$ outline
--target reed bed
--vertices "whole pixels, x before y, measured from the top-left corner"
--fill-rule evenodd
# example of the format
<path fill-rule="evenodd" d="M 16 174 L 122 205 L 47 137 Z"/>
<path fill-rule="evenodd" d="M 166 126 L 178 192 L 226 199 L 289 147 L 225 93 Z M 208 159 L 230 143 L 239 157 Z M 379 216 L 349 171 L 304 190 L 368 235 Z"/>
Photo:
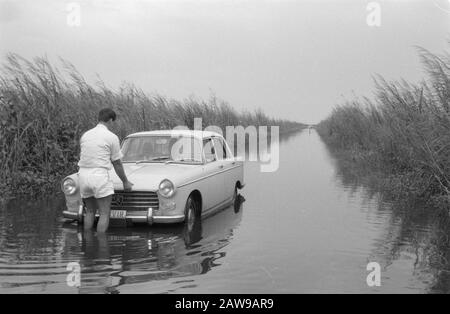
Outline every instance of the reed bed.
<path fill-rule="evenodd" d="M 411 84 L 404 80 L 389 82 L 379 76 L 375 77 L 375 90 L 373 99 L 356 98 L 336 107 L 328 118 L 318 124 L 318 131 L 322 138 L 335 149 L 347 152 L 346 156 L 350 159 L 387 174 L 389 188 L 398 194 L 404 194 L 433 201 L 447 208 L 450 203 L 450 52 L 445 52 L 441 55 L 434 54 L 422 48 L 417 48 L 427 77 L 419 84 Z"/>
<path fill-rule="evenodd" d="M 223 128 L 229 125 L 264 125 L 268 126 L 279 125 L 281 133 L 297 130 L 305 126 L 300 123 L 270 118 L 260 110 L 253 112 L 238 112 L 226 102 L 212 95 L 207 101 L 193 97 L 181 101 L 172 99 L 159 95 L 149 95 L 133 84 L 125 83 L 117 89 L 108 88 L 101 79 L 95 84 L 89 84 L 73 65 L 62 59 L 58 67 L 54 67 L 47 58 L 39 57 L 29 60 L 15 54 L 8 54 L 0 70 L 0 186 L 3 197 L 23 194 L 34 195 L 53 192 L 62 177 L 77 170 L 79 154 L 79 139 L 83 132 L 95 125 L 98 111 L 105 107 L 112 107 L 118 114 L 117 127 L 114 131 L 121 139 L 132 132 L 157 129 L 170 129 L 181 124 L 193 129 L 194 118 L 202 118 L 203 126 L 216 125 Z"/>

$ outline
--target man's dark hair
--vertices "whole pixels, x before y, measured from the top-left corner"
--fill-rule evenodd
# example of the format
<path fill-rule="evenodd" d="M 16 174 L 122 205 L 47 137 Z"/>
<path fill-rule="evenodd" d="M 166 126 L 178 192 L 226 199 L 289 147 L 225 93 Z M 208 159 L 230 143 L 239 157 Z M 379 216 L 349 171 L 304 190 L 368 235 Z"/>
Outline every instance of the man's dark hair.
<path fill-rule="evenodd" d="M 115 121 L 116 119 L 116 115 L 115 111 L 110 108 L 105 108 L 101 110 L 100 109 L 98 116 L 98 121 L 107 122 L 112 119 L 112 121 Z"/>

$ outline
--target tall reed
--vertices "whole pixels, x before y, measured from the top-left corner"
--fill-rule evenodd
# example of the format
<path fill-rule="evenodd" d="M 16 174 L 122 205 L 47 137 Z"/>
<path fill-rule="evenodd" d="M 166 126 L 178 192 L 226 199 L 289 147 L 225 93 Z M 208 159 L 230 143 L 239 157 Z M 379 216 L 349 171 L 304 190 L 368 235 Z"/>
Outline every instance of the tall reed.
<path fill-rule="evenodd" d="M 420 84 L 413 84 L 403 81 L 389 82 L 379 76 L 375 78 L 375 88 L 374 99 L 354 99 L 336 107 L 328 118 L 318 124 L 318 131 L 324 140 L 333 146 L 351 153 L 352 158 L 361 160 L 391 175 L 398 187 L 418 197 L 437 199 L 449 205 L 450 195 L 450 53 L 446 52 L 440 56 L 421 48 L 417 49 L 427 76 Z"/>

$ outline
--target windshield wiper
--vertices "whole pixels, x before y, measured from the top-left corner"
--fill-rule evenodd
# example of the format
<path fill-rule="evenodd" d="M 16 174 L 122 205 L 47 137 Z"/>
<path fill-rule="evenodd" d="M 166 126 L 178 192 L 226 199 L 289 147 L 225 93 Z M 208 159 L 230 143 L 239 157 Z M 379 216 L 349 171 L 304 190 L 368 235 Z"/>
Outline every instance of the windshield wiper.
<path fill-rule="evenodd" d="M 152 161 L 148 160 L 138 160 L 140 161 L 135 161 L 136 164 L 145 163 L 149 163 Z"/>
<path fill-rule="evenodd" d="M 151 159 L 152 161 L 161 160 L 170 159 L 170 156 L 158 156 L 160 157 L 155 157 Z"/>
<path fill-rule="evenodd" d="M 140 160 L 135 162 L 136 164 L 143 163 L 150 163 L 161 160 L 169 159 L 171 157 L 169 156 L 158 156 L 160 157 L 156 157 L 146 160 Z"/>
<path fill-rule="evenodd" d="M 192 163 L 200 163 L 202 162 L 194 159 L 187 158 L 183 158 L 185 159 L 169 160 L 165 162 L 166 164 L 171 163 L 183 163 L 187 162 Z"/>

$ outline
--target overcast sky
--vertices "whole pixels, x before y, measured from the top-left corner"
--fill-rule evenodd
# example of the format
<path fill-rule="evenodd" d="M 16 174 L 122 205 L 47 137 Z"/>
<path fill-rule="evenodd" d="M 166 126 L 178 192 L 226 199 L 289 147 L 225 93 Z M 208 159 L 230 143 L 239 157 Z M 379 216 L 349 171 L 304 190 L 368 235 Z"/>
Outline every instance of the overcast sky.
<path fill-rule="evenodd" d="M 163 0 L 155 1 L 133 0 L 73 1 L 51 0 L 0 0 L 0 52 L 2 59 L 7 52 L 16 52 L 26 57 L 47 55 L 53 61 L 59 56 L 70 61 L 91 81 L 97 72 L 109 86 L 116 87 L 123 81 L 130 81 L 149 92 L 158 92 L 172 98 L 181 99 L 194 95 L 206 98 L 213 92 L 239 110 L 245 108 L 252 110 L 259 107 L 272 116 L 314 124 L 327 116 L 334 105 L 353 94 L 370 96 L 373 86 L 371 75 L 378 73 L 390 79 L 404 78 L 413 81 L 421 80 L 423 74 L 414 46 L 419 45 L 435 52 L 441 52 L 448 47 L 450 36 L 450 0 L 395 0 L 375 1 L 381 6 L 380 26 L 369 26 L 366 19 L 373 9 L 367 10 L 368 1 L 360 0 L 235 1 L 227 0 Z M 68 11 L 67 3 L 78 2 L 81 9 L 81 26 L 69 26 L 74 11 Z"/>

